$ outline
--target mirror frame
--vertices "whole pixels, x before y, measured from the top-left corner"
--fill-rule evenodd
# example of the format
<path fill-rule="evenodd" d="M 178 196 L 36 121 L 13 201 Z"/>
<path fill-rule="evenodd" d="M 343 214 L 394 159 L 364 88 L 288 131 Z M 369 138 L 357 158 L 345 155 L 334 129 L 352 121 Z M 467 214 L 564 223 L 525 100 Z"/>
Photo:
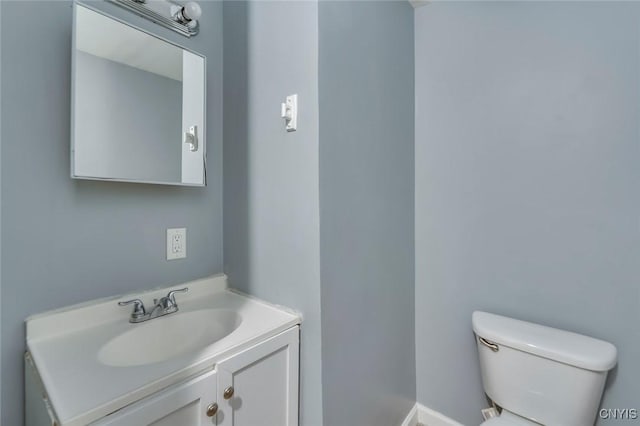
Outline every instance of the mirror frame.
<path fill-rule="evenodd" d="M 70 150 L 70 166 L 71 178 L 77 180 L 85 180 L 153 184 L 175 186 L 200 187 L 206 187 L 207 183 L 207 160 L 206 155 L 207 137 L 207 81 L 208 77 L 207 70 L 207 59 L 205 55 L 190 49 L 180 44 L 135 25 L 132 24 L 123 19 L 114 16 L 82 1 L 75 0 L 73 3 L 72 35 L 71 48 L 71 80 L 70 137 L 71 141 Z M 204 70 L 203 93 L 203 129 L 199 131 L 199 137 L 198 141 L 202 151 L 203 183 L 189 183 L 130 179 L 101 177 L 79 176 L 75 174 L 75 165 L 74 161 L 76 140 L 75 135 L 75 106 L 76 84 L 76 29 L 77 7 L 83 7 L 129 27 L 147 34 L 155 38 L 184 50 L 202 58 Z M 181 135 L 184 135 L 184 129 L 181 129 Z"/>

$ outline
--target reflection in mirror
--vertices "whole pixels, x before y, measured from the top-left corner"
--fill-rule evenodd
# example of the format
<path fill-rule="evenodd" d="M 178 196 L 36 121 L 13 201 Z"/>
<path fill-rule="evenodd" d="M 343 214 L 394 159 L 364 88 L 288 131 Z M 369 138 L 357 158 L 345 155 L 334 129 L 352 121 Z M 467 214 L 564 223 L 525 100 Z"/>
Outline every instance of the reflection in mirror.
<path fill-rule="evenodd" d="M 81 5 L 76 3 L 74 31 L 72 124 L 72 176 L 76 178 L 99 179 L 185 185 L 205 185 L 204 107 L 205 103 L 205 61 L 203 57 Z"/>

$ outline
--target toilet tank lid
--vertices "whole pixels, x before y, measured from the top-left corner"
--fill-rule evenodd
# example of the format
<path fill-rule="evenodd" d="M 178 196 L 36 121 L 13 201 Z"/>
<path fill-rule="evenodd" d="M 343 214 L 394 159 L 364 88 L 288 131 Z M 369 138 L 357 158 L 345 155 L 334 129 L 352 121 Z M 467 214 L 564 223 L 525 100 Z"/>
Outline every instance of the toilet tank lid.
<path fill-rule="evenodd" d="M 614 367 L 617 361 L 617 348 L 609 342 L 570 332 L 476 310 L 472 316 L 473 329 L 476 334 L 492 342 L 567 364 L 593 371 L 607 371 Z"/>

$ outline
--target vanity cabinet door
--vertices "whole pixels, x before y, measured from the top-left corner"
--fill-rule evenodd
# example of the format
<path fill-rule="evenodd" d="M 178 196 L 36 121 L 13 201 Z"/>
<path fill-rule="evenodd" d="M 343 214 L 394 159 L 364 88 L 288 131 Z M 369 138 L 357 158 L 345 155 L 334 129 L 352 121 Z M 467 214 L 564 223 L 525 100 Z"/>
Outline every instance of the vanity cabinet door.
<path fill-rule="evenodd" d="M 219 405 L 218 426 L 298 426 L 299 327 L 296 326 L 270 339 L 217 364 L 218 378 L 218 393 L 217 398 Z"/>
<path fill-rule="evenodd" d="M 216 404 L 216 388 L 217 384 L 215 371 L 211 371 L 186 382 L 172 386 L 151 396 L 114 413 L 94 423 L 93 426 L 183 426 L 205 426 L 216 425 L 216 410 L 209 404 Z"/>

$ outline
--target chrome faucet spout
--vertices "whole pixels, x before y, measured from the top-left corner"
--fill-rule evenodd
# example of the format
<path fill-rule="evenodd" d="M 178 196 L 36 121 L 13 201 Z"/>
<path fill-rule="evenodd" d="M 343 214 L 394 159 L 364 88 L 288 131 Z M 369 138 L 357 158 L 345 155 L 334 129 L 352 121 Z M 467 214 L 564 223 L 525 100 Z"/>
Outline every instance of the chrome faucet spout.
<path fill-rule="evenodd" d="M 159 316 L 158 315 L 157 313 L 158 309 L 163 309 L 162 303 L 162 299 L 165 299 L 163 298 L 159 299 L 161 300 L 155 299 L 154 301 L 154 305 L 148 313 L 149 319 Z"/>

